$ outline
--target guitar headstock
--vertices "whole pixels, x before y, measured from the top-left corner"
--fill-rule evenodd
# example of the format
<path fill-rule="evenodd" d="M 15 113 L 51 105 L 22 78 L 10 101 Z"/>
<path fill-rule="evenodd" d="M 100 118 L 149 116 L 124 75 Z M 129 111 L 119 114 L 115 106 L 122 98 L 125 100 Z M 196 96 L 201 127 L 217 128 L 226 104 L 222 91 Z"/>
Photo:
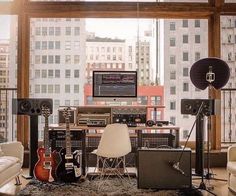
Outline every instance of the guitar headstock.
<path fill-rule="evenodd" d="M 49 117 L 51 113 L 50 112 L 50 108 L 46 106 L 42 106 L 41 110 L 42 108 L 42 114 L 45 118 Z"/>
<path fill-rule="evenodd" d="M 64 117 L 66 122 L 70 122 L 69 121 L 71 114 L 71 108 L 70 107 L 66 107 L 65 109 L 64 107 L 63 116 Z"/>

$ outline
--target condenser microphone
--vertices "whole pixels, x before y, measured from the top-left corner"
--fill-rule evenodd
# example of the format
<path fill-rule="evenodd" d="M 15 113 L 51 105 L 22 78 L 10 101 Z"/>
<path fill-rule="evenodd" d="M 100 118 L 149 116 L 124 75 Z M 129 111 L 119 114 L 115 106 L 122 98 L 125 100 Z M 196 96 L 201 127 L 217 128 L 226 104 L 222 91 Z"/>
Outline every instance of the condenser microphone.
<path fill-rule="evenodd" d="M 185 175 L 184 171 L 181 169 L 179 165 L 180 165 L 180 162 L 170 162 L 171 167 L 175 170 L 179 172 L 183 175 Z"/>
<path fill-rule="evenodd" d="M 209 66 L 209 72 L 206 73 L 206 81 L 210 83 L 214 82 L 215 80 L 215 73 L 212 72 L 212 66 Z"/>

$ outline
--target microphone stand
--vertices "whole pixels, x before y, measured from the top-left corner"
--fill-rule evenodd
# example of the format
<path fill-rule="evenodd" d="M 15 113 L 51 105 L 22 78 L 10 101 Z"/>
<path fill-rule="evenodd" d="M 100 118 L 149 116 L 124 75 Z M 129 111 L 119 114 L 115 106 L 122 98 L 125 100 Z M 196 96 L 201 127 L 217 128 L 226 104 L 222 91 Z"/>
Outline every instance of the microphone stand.
<path fill-rule="evenodd" d="M 215 174 L 210 173 L 210 138 L 211 122 L 211 116 L 209 121 L 208 119 L 207 135 L 207 172 L 205 176 L 205 178 L 209 180 L 212 179 L 222 181 L 227 181 L 226 179 L 222 179 L 212 178 L 212 174 L 213 175 Z M 209 84 L 208 88 L 209 92 L 213 90 L 213 86 L 211 85 L 215 80 L 215 73 L 212 72 L 212 66 L 209 66 L 209 71 L 210 72 L 206 73 L 206 80 Z M 211 93 L 209 93 L 210 95 L 211 97 Z M 210 99 L 212 98 L 210 97 L 209 97 Z"/>
<path fill-rule="evenodd" d="M 182 150 L 178 160 L 172 167 L 177 170 L 181 172 L 182 171 L 179 166 L 180 166 L 180 162 L 182 158 L 183 154 L 188 142 L 191 135 L 193 131 L 194 126 L 195 128 L 196 123 L 201 124 L 200 121 L 204 120 L 204 114 L 203 116 L 202 111 L 204 103 L 203 101 L 200 106 L 196 115 L 195 121 L 194 122 L 191 128 L 190 133 L 189 133 L 184 145 L 183 150 Z M 202 155 L 201 158 L 201 168 L 200 166 L 201 170 L 201 182 L 198 188 L 195 189 L 199 189 L 204 190 L 215 196 L 216 196 L 216 194 L 207 189 L 207 188 L 204 182 L 204 174 L 203 167 L 204 169 L 203 164 L 204 166 L 203 162 L 203 158 L 204 159 Z M 203 154 L 203 151 L 202 152 Z"/>

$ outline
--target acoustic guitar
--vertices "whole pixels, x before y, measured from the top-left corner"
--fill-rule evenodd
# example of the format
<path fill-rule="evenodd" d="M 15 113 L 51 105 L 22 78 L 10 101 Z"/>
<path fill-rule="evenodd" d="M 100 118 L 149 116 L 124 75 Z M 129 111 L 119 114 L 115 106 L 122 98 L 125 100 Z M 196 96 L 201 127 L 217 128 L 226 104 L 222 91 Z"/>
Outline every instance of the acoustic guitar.
<path fill-rule="evenodd" d="M 72 153 L 71 148 L 71 140 L 70 127 L 69 123 L 70 123 L 69 119 L 70 115 L 70 108 L 68 107 L 64 109 L 63 114 L 63 115 L 65 119 L 66 126 L 66 130 L 65 145 L 67 147 L 61 149 L 59 153 L 61 160 L 56 170 L 56 173 L 58 180 L 65 182 L 74 182 L 78 180 L 81 175 L 81 168 L 80 155 L 81 157 L 80 151 L 77 150 Z"/>
<path fill-rule="evenodd" d="M 55 180 L 56 174 L 55 176 L 55 172 L 57 165 L 57 161 L 58 153 L 55 151 L 51 152 L 51 148 L 49 146 L 49 135 L 48 118 L 50 114 L 50 109 L 46 107 L 43 107 L 42 110 L 42 114 L 45 118 L 44 137 L 44 146 L 39 148 L 38 148 L 37 152 L 38 156 L 38 161 L 35 165 L 34 170 L 34 174 L 35 178 L 41 181 L 46 182 L 52 182 Z"/>

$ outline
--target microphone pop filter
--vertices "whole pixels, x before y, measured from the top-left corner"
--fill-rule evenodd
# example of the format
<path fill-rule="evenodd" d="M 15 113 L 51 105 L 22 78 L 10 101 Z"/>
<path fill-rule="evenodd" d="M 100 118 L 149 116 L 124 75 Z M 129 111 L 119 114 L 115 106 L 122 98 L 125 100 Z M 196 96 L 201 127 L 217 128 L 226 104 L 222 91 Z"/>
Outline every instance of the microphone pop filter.
<path fill-rule="evenodd" d="M 195 87 L 196 87 L 202 90 L 206 89 L 209 85 L 212 85 L 215 89 L 219 89 L 226 85 L 229 79 L 230 74 L 230 70 L 228 64 L 224 61 L 218 58 L 213 57 L 209 57 L 209 58 L 200 59 L 192 65 L 190 72 L 190 78 Z M 214 81 L 210 82 L 206 80 L 208 72 L 212 70 L 212 74 L 214 74 Z"/>

